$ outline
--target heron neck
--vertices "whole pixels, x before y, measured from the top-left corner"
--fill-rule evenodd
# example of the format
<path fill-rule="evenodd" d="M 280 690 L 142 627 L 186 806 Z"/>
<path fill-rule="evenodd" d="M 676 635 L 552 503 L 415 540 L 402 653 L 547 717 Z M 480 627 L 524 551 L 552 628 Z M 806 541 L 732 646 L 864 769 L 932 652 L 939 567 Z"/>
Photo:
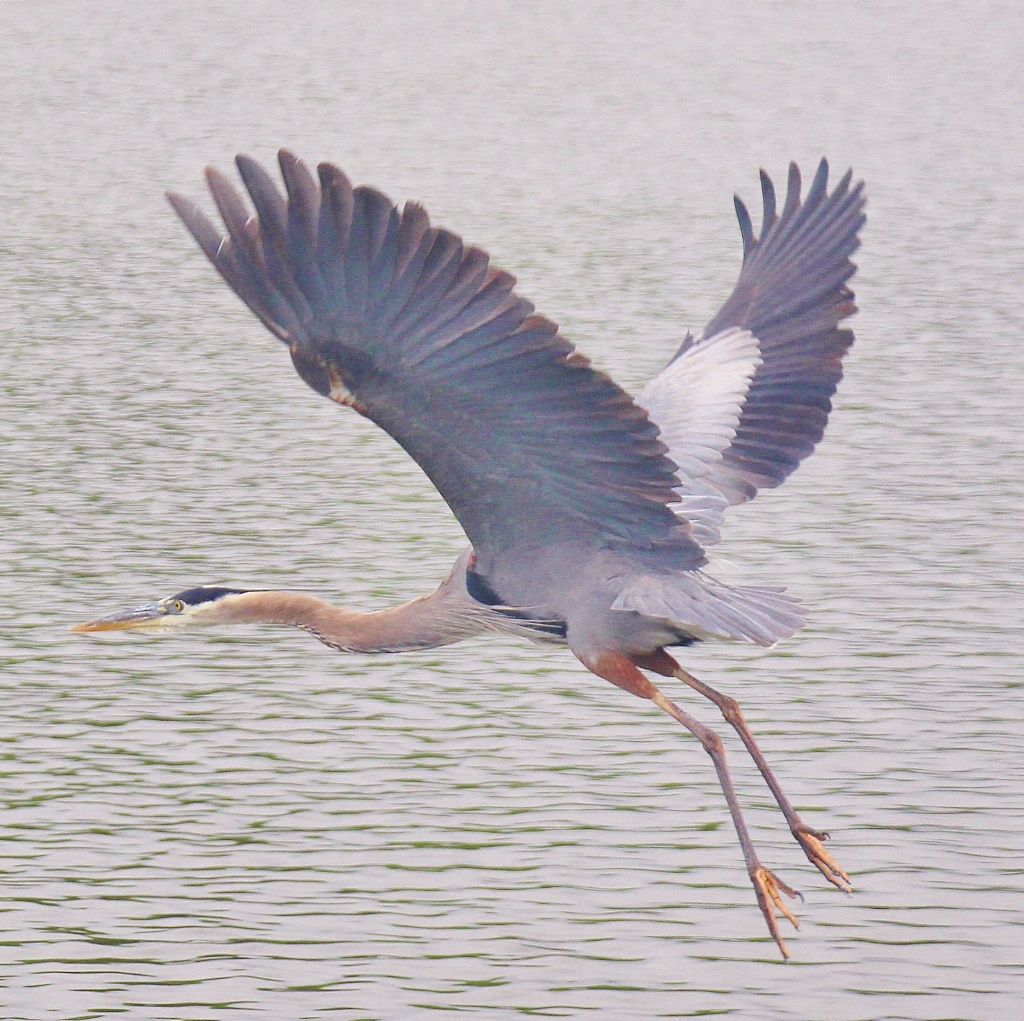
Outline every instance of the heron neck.
<path fill-rule="evenodd" d="M 397 652 L 452 644 L 485 630 L 469 604 L 457 599 L 443 586 L 434 592 L 401 605 L 379 611 L 363 612 L 338 607 L 318 597 L 287 591 L 250 591 L 224 597 L 215 620 L 209 623 L 265 623 L 295 626 L 307 631 L 326 644 L 341 651 L 358 652 Z"/>

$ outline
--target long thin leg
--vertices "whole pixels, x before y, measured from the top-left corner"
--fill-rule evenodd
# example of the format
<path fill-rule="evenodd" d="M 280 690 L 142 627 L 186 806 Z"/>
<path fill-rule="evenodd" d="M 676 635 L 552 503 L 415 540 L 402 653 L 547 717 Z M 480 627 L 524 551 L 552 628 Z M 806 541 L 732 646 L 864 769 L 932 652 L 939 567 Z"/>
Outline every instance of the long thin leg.
<path fill-rule="evenodd" d="M 760 750 L 736 700 L 720 692 L 694 677 L 674 661 L 673 675 L 716 704 L 726 720 L 737 732 L 765 780 L 788 823 L 792 834 L 800 844 L 810 862 L 816 866 L 826 879 L 845 893 L 853 892 L 849 877 L 824 847 L 824 841 L 828 839 L 828 834 L 811 828 L 804 823 L 783 791 L 777 778 Z"/>
<path fill-rule="evenodd" d="M 669 699 L 622 653 L 603 652 L 596 655 L 579 658 L 592 672 L 641 697 L 648 698 L 694 734 L 711 757 L 739 839 L 748 873 L 754 888 L 757 900 L 770 932 L 785 960 L 790 956 L 777 924 L 776 912 L 785 917 L 798 929 L 800 923 L 782 900 L 782 892 L 792 898 L 801 896 L 760 863 L 740 808 L 727 764 L 724 746 L 718 734 L 694 717 L 685 712 Z"/>

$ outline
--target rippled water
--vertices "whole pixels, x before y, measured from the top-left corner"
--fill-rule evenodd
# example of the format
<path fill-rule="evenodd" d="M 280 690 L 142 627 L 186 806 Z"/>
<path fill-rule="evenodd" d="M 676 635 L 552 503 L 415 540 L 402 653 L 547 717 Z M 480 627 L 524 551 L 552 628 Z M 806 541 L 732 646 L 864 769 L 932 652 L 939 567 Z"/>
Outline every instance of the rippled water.
<path fill-rule="evenodd" d="M 2 373 L 0 546 L 4 681 L 0 1006 L 5 1019 L 419 1018 L 454 1011 L 487 1019 L 524 1016 L 988 1019 L 1024 1016 L 1024 855 L 1021 542 L 1024 145 L 1019 60 L 1024 20 L 1015 5 L 636 5 L 367 5 L 0 6 L 4 140 L 0 164 Z M 855 879 L 853 898 L 829 890 L 802 858 L 736 741 L 729 744 L 741 794 L 764 860 L 806 895 L 785 967 L 767 939 L 707 756 L 669 718 L 587 675 L 568 654 L 493 640 L 403 657 L 341 657 L 298 633 L 253 630 L 159 641 L 81 639 L 65 629 L 84 616 L 204 581 L 301 588 L 367 608 L 430 589 L 461 549 L 460 531 L 420 473 L 385 436 L 316 397 L 292 373 L 285 353 L 219 284 L 161 200 L 165 186 L 198 193 L 201 167 L 242 149 L 269 158 L 278 144 L 344 164 L 356 178 L 414 198 L 519 274 L 522 290 L 621 381 L 636 388 L 729 292 L 739 261 L 731 191 L 756 199 L 756 169 L 827 155 L 869 180 L 870 219 L 860 259 L 858 337 L 826 443 L 785 488 L 732 515 L 725 549 L 734 577 L 789 583 L 814 609 L 809 628 L 770 654 L 723 646 L 694 651 L 687 666 L 739 698 L 788 791 Z"/>

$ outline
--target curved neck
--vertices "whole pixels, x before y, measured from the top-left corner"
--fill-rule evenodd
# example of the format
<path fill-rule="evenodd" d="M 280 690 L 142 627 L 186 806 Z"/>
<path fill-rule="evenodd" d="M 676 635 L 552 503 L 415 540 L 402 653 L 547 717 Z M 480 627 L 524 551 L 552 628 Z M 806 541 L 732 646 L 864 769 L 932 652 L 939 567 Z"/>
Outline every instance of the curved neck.
<path fill-rule="evenodd" d="M 249 591 L 226 596 L 218 601 L 217 612 L 206 618 L 197 617 L 197 623 L 267 623 L 288 625 L 302 628 L 333 648 L 351 652 L 396 652 L 435 647 L 454 643 L 486 630 L 480 614 L 471 600 L 459 598 L 459 592 L 443 584 L 435 592 L 398 606 L 379 611 L 362 612 L 345 609 L 313 596 L 285 591 Z"/>

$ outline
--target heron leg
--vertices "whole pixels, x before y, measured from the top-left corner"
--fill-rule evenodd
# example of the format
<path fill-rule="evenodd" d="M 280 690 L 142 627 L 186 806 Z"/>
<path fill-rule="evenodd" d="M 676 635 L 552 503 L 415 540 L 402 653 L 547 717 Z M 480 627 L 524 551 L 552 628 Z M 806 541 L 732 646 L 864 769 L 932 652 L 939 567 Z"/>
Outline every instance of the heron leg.
<path fill-rule="evenodd" d="M 788 959 L 790 955 L 778 927 L 777 914 L 786 918 L 798 929 L 800 923 L 781 898 L 783 893 L 793 899 L 801 896 L 760 863 L 742 813 L 728 768 L 724 745 L 715 731 L 680 708 L 663 694 L 637 667 L 628 657 L 620 653 L 606 651 L 592 657 L 579 656 L 584 665 L 595 674 L 640 697 L 647 698 L 675 719 L 696 736 L 713 761 L 720 784 L 728 806 L 758 903 L 772 937 L 784 958 Z"/>
<path fill-rule="evenodd" d="M 720 692 L 691 675 L 662 650 L 656 665 L 651 664 L 651 668 L 663 673 L 666 665 L 671 664 L 670 674 L 678 678 L 718 706 L 724 718 L 740 737 L 765 780 L 788 823 L 792 834 L 801 846 L 809 861 L 814 864 L 827 880 L 845 893 L 852 893 L 852 887 L 849 877 L 824 846 L 829 834 L 814 829 L 805 824 L 790 802 L 753 736 L 736 700 Z"/>

